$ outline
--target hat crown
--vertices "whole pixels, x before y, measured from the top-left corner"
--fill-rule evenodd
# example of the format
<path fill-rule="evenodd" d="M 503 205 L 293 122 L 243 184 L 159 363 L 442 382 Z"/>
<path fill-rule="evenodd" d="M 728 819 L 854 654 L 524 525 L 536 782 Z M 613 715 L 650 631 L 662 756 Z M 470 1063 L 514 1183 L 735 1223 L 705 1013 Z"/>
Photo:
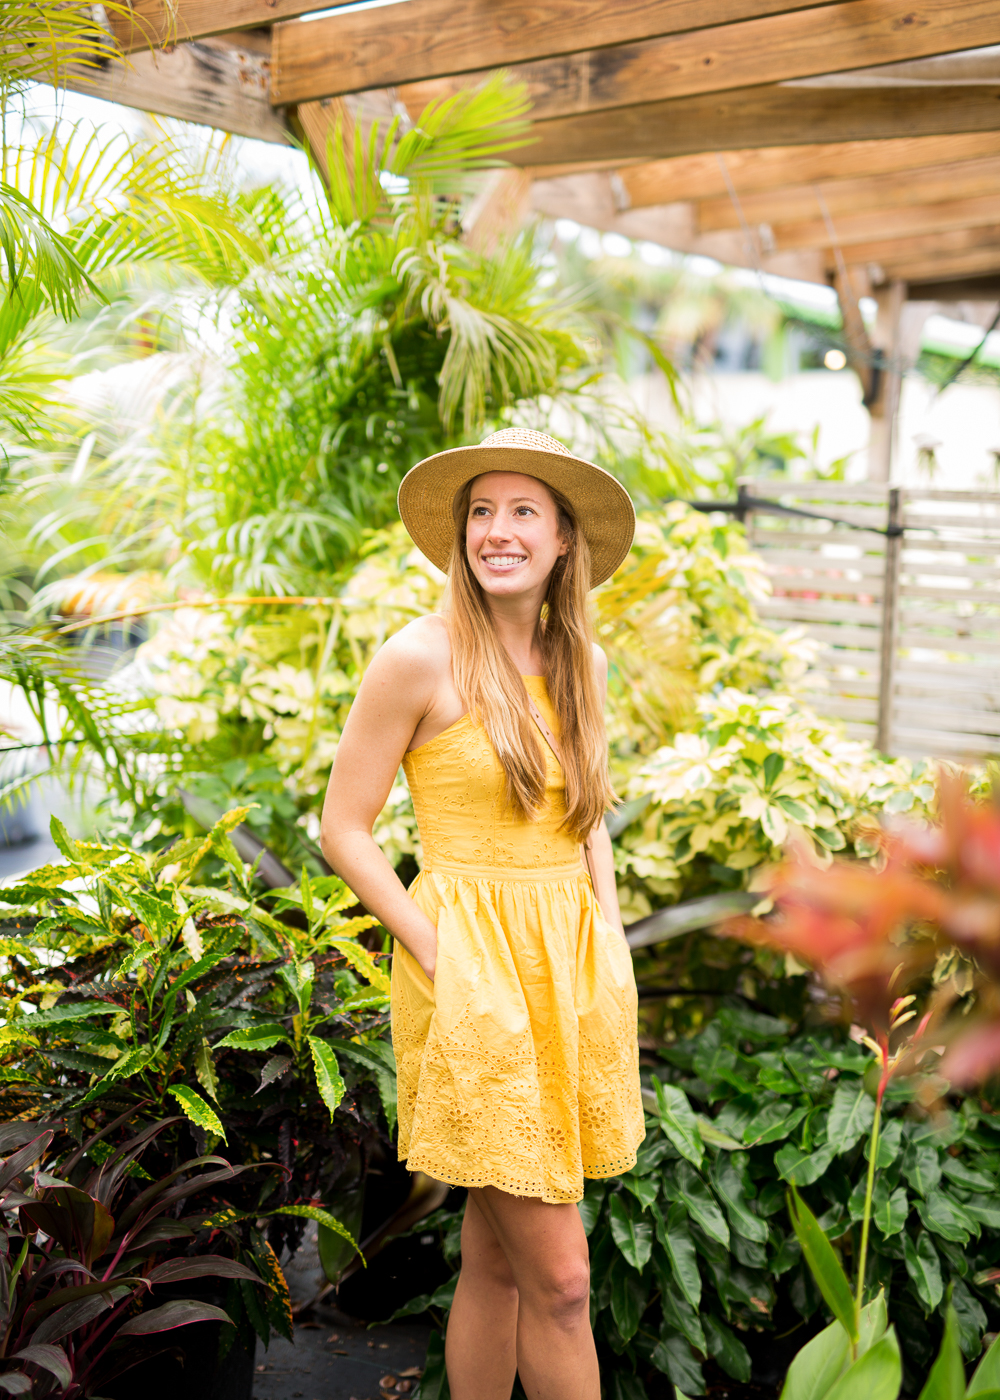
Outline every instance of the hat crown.
<path fill-rule="evenodd" d="M 568 457 L 573 455 L 565 445 L 551 436 L 527 428 L 511 427 L 494 432 L 482 441 L 480 447 L 510 447 L 555 453 Z"/>

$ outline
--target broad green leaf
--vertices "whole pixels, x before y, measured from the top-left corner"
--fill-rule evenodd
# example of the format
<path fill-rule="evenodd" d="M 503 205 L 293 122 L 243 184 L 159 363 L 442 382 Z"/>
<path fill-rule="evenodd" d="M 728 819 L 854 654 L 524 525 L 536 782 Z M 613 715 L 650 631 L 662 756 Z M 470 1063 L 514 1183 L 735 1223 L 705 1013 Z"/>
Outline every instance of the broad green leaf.
<path fill-rule="evenodd" d="M 694 1068 L 699 1077 L 711 1088 L 721 1083 L 729 1083 L 729 1075 L 734 1071 L 736 1063 L 736 1052 L 729 1046 L 721 1042 L 721 1027 L 710 1024 L 707 1030 L 698 1037 L 694 1054 Z"/>
<path fill-rule="evenodd" d="M 196 1125 L 226 1141 L 226 1136 L 224 1128 L 216 1113 L 202 1097 L 187 1086 L 175 1086 L 167 1091 L 176 1099 L 184 1114 Z"/>
<path fill-rule="evenodd" d="M 882 1169 L 895 1161 L 900 1152 L 902 1143 L 902 1119 L 892 1119 L 887 1121 L 883 1119 L 880 1131 L 876 1165 L 877 1169 Z M 871 1138 L 865 1144 L 864 1154 L 866 1159 L 870 1160 Z"/>
<path fill-rule="evenodd" d="M 652 1253 L 652 1223 L 642 1217 L 641 1211 L 629 1197 L 616 1193 L 610 1199 L 609 1216 L 612 1235 L 619 1249 L 629 1263 L 641 1274 Z"/>
<path fill-rule="evenodd" d="M 433 1331 L 429 1338 L 423 1372 L 420 1383 L 420 1400 L 444 1400 L 449 1394 L 445 1361 L 445 1348 L 443 1335 L 437 1331 Z M 393 1316 L 401 1315 L 401 1311 Z"/>
<path fill-rule="evenodd" d="M 385 1009 L 390 1005 L 389 996 L 373 988 L 359 990 L 345 998 L 342 1005 L 344 1011 L 380 1011 Z"/>
<path fill-rule="evenodd" d="M 639 1273 L 619 1254 L 614 1260 L 611 1271 L 611 1309 L 615 1324 L 623 1341 L 628 1341 L 636 1334 L 649 1291 Z"/>
<path fill-rule="evenodd" d="M 657 1100 L 659 1121 L 664 1134 L 687 1160 L 699 1168 L 705 1155 L 697 1122 L 686 1095 L 680 1088 L 665 1083 L 657 1077 L 652 1081 Z"/>
<path fill-rule="evenodd" d="M 890 1329 L 876 1344 L 848 1368 L 827 1393 L 825 1400 L 897 1400 L 902 1382 L 902 1367 L 898 1343 L 894 1330 Z"/>
<path fill-rule="evenodd" d="M 942 1173 L 962 1189 L 974 1192 L 984 1192 L 997 1193 L 997 1180 L 986 1173 L 971 1168 L 959 1158 L 945 1154 L 941 1160 Z"/>
<path fill-rule="evenodd" d="M 731 1158 L 720 1154 L 716 1159 L 712 1175 L 713 1185 L 724 1203 L 732 1230 L 746 1239 L 762 1244 L 768 1241 L 768 1228 L 766 1223 L 751 1212 L 746 1196 L 744 1183 Z"/>
<path fill-rule="evenodd" d="M 793 1186 L 789 1194 L 789 1214 L 804 1256 L 819 1290 L 836 1318 L 843 1325 L 853 1343 L 858 1337 L 853 1299 L 850 1286 L 836 1253 L 816 1219 Z"/>
<path fill-rule="evenodd" d="M 909 1203 L 905 1189 L 901 1186 L 890 1194 L 884 1182 L 880 1179 L 873 1194 L 873 1210 L 872 1219 L 883 1236 L 887 1238 L 899 1232 L 905 1224 L 909 1213 Z"/>
<path fill-rule="evenodd" d="M 195 1057 L 195 1075 L 201 1085 L 212 1098 L 218 1101 L 218 1083 L 213 1056 L 207 1039 L 202 1038 L 198 1046 Z"/>
<path fill-rule="evenodd" d="M 943 1296 L 944 1288 L 938 1254 L 928 1233 L 921 1231 L 915 1242 L 905 1231 L 903 1236 L 905 1268 L 928 1314 L 937 1308 Z"/>
<path fill-rule="evenodd" d="M 871 1131 L 874 1123 L 874 1102 L 864 1089 L 863 1082 L 840 1082 L 835 1091 L 827 1125 L 827 1144 L 839 1155 L 852 1149 L 860 1138 Z"/>
<path fill-rule="evenodd" d="M 858 1355 L 863 1354 L 887 1332 L 888 1320 L 885 1291 L 881 1288 L 876 1298 L 862 1309 L 859 1327 Z"/>
<path fill-rule="evenodd" d="M 597 1181 L 587 1180 L 584 1187 L 584 1198 L 578 1203 L 578 1209 L 584 1228 L 585 1234 L 589 1237 L 592 1233 L 602 1210 L 607 1191 L 607 1181 Z"/>
<path fill-rule="evenodd" d="M 390 988 L 390 978 L 379 966 L 370 952 L 354 938 L 334 937 L 327 942 L 329 947 L 341 953 L 353 968 L 359 971 L 375 990 L 388 995 Z"/>
<path fill-rule="evenodd" d="M 968 1215 L 979 1223 L 995 1230 L 1000 1230 L 1000 1200 L 996 1194 L 990 1196 L 984 1195 L 973 1195 L 963 1203 L 963 1208 Z"/>
<path fill-rule="evenodd" d="M 794 1186 L 803 1186 L 810 1185 L 824 1175 L 829 1168 L 835 1155 L 835 1149 L 831 1146 L 824 1146 L 820 1148 L 806 1148 L 791 1144 L 787 1144 L 775 1154 L 774 1161 L 780 1176 Z"/>
<path fill-rule="evenodd" d="M 264 1025 L 234 1030 L 216 1043 L 214 1049 L 231 1048 L 250 1050 L 267 1050 L 282 1042 L 294 1045 L 291 1035 L 278 1023 L 269 1023 Z"/>
<path fill-rule="evenodd" d="M 847 1365 L 850 1355 L 850 1340 L 846 1331 L 839 1321 L 835 1320 L 797 1352 L 790 1365 L 781 1391 L 780 1400 L 822 1400 Z"/>
<path fill-rule="evenodd" d="M 954 1308 L 949 1305 L 946 1311 L 945 1326 L 940 1351 L 932 1366 L 927 1380 L 920 1394 L 919 1400 L 965 1400 L 965 1380 L 963 1360 L 959 1340 L 959 1327 Z"/>
<path fill-rule="evenodd" d="M 761 1145 L 780 1140 L 788 1136 L 807 1114 L 808 1110 L 806 1106 L 795 1107 L 788 1103 L 779 1100 L 766 1105 L 751 1121 L 743 1131 L 744 1143 L 752 1145 Z"/>
<path fill-rule="evenodd" d="M 704 1330 L 698 1313 L 676 1288 L 669 1271 L 657 1269 L 657 1277 L 659 1282 L 664 1326 L 667 1330 L 681 1333 L 695 1350 L 707 1355 L 707 1345 Z"/>
<path fill-rule="evenodd" d="M 938 1187 L 941 1175 L 941 1169 L 938 1149 L 929 1143 L 911 1143 L 904 1151 L 901 1164 L 901 1172 L 919 1194 L 924 1195 Z"/>
<path fill-rule="evenodd" d="M 751 1375 L 751 1358 L 745 1346 L 729 1328 L 710 1314 L 706 1314 L 703 1320 L 708 1352 L 731 1377 L 744 1383 L 749 1382 Z"/>
<path fill-rule="evenodd" d="M 338 1054 L 347 1056 L 368 1069 L 377 1086 L 390 1133 L 394 1132 L 397 1115 L 397 1088 L 394 1056 L 390 1045 L 386 1042 L 361 1043 L 342 1039 L 332 1039 L 326 1043 Z"/>
<path fill-rule="evenodd" d="M 111 1068 L 88 1092 L 80 1102 L 86 1103 L 100 1096 L 104 1089 L 116 1081 L 129 1078 L 141 1072 L 149 1063 L 153 1057 L 152 1048 L 148 1045 L 132 1049 L 115 1061 Z"/>
<path fill-rule="evenodd" d="M 696 1360 L 686 1339 L 677 1333 L 666 1333 L 659 1342 L 650 1358 L 654 1366 L 669 1377 L 677 1389 L 677 1393 L 694 1396 L 705 1394 L 705 1387 L 700 1365 Z"/>
<path fill-rule="evenodd" d="M 730 1243 L 729 1229 L 717 1203 L 705 1183 L 687 1162 L 678 1163 L 675 1181 L 683 1202 L 692 1218 L 698 1223 L 708 1236 L 728 1248 Z"/>
<path fill-rule="evenodd" d="M 644 1210 L 649 1208 L 657 1199 L 659 1195 L 659 1188 L 656 1179 L 652 1177 L 647 1178 L 635 1176 L 631 1173 L 625 1173 L 621 1179 L 623 1186 L 637 1199 Z"/>
<path fill-rule="evenodd" d="M 612 1385 L 611 1400 L 648 1400 L 647 1392 L 642 1382 L 638 1376 L 626 1371 L 616 1370 L 612 1377 Z"/>
<path fill-rule="evenodd" d="M 345 1093 L 345 1085 L 340 1073 L 336 1055 L 327 1042 L 315 1036 L 307 1036 L 312 1054 L 317 1083 L 322 1098 L 330 1112 L 332 1118 Z"/>
<path fill-rule="evenodd" d="M 959 1342 L 964 1356 L 970 1360 L 975 1360 L 980 1356 L 982 1349 L 982 1339 L 988 1327 L 987 1316 L 979 1301 L 960 1277 L 952 1280 L 951 1302 L 957 1317 L 959 1330 Z"/>
<path fill-rule="evenodd" d="M 994 1390 L 1000 1391 L 1000 1335 L 993 1342 L 979 1364 L 968 1386 L 967 1395 L 970 1399 Z"/>
<path fill-rule="evenodd" d="M 696 1309 L 700 1306 L 702 1286 L 695 1248 L 687 1226 L 687 1211 L 682 1204 L 676 1203 L 670 1206 L 665 1220 L 657 1208 L 653 1209 L 658 1239 L 666 1252 L 670 1262 L 674 1279 L 687 1301 Z"/>
<path fill-rule="evenodd" d="M 695 1115 L 695 1119 L 702 1141 L 727 1151 L 745 1151 L 744 1145 L 716 1126 L 712 1120 L 700 1115 Z"/>
<path fill-rule="evenodd" d="M 978 1228 L 960 1206 L 939 1190 L 928 1191 L 925 1199 L 916 1201 L 916 1208 L 925 1227 L 941 1237 L 965 1245 L 968 1241 L 971 1232 L 978 1234 Z"/>

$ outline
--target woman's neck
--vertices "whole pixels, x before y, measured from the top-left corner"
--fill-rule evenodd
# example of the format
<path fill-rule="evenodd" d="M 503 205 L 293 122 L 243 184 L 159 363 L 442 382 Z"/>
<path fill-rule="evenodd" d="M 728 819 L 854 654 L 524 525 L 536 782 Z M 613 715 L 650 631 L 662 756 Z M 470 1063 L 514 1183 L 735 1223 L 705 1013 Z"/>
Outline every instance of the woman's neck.
<path fill-rule="evenodd" d="M 544 667 L 539 626 L 541 607 L 534 599 L 513 598 L 507 599 L 486 598 L 497 636 L 520 674 L 542 674 Z"/>

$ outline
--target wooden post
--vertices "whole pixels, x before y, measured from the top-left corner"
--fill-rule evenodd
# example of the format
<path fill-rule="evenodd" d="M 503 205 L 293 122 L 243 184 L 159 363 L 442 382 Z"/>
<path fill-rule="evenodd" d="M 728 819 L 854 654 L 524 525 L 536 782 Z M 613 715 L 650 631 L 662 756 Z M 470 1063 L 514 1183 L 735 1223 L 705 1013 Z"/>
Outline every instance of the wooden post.
<path fill-rule="evenodd" d="M 906 283 L 896 280 L 875 292 L 878 310 L 872 338 L 880 366 L 878 380 L 868 403 L 871 419 L 868 455 L 868 479 L 874 481 L 890 482 L 901 387 L 900 360 L 902 346 L 900 334 L 903 309 L 906 298 Z"/>
<path fill-rule="evenodd" d="M 898 487 L 890 487 L 888 494 L 888 509 L 883 586 L 879 691 L 876 746 L 882 753 L 889 753 L 892 742 L 892 726 L 894 679 L 898 617 L 898 597 L 900 564 L 903 534 L 902 527 L 902 490 Z"/>

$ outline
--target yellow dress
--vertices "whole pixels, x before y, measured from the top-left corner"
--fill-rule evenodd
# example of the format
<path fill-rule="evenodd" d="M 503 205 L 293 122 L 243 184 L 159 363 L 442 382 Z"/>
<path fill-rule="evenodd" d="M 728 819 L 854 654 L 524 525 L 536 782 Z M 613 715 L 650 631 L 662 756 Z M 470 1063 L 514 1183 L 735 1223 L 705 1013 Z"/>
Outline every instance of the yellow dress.
<path fill-rule="evenodd" d="M 391 998 L 392 1032 L 398 1070 L 400 1160 L 436 1179 L 465 1187 L 494 1186 L 506 1192 L 554 1203 L 577 1202 L 583 1195 L 583 1179 L 613 1176 L 631 1168 L 645 1132 L 638 1073 L 637 1000 L 630 951 L 597 906 L 578 842 L 559 827 L 565 812 L 563 772 L 546 744 L 547 796 L 536 821 L 519 820 L 503 805 L 503 772 L 483 728 L 466 716 L 403 759 L 423 844 L 424 866 L 409 893 L 438 928 L 438 954 L 433 985 L 401 944 L 394 945 Z M 543 677 L 525 677 L 525 682 L 554 733 L 559 731 Z"/>

